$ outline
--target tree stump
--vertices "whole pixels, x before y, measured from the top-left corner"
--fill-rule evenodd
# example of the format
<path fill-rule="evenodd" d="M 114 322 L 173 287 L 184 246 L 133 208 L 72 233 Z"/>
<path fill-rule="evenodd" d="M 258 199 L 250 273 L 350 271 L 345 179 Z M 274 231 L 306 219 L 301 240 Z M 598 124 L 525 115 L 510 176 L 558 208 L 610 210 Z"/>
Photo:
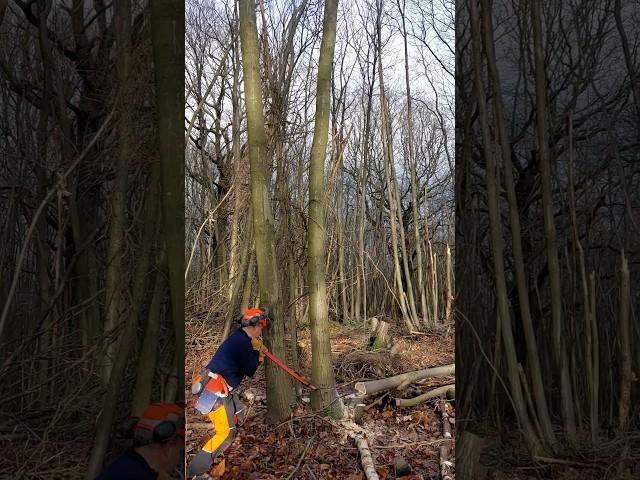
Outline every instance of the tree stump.
<path fill-rule="evenodd" d="M 354 414 L 354 422 L 359 425 L 363 425 L 363 416 L 365 407 L 365 403 L 360 403 L 355 405 Z"/>
<path fill-rule="evenodd" d="M 386 321 L 379 320 L 376 318 L 372 318 L 370 321 L 372 330 L 369 341 L 369 347 L 371 350 L 375 350 L 389 347 L 389 342 L 388 335 L 389 325 Z"/>

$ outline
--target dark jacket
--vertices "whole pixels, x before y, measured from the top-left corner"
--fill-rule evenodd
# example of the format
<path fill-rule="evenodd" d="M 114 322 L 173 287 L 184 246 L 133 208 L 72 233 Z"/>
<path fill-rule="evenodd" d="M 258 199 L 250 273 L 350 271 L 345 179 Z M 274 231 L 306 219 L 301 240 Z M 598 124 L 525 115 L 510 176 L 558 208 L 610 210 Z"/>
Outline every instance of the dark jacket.
<path fill-rule="evenodd" d="M 158 477 L 158 473 L 154 472 L 147 463 L 145 459 L 135 451 L 133 447 L 130 447 L 119 457 L 104 471 L 95 480 L 156 480 Z"/>
<path fill-rule="evenodd" d="M 207 366 L 209 370 L 222 376 L 230 387 L 235 388 L 240 384 L 244 376 L 252 377 L 259 366 L 259 353 L 251 346 L 251 339 L 243 329 L 239 328 L 223 342 Z"/>

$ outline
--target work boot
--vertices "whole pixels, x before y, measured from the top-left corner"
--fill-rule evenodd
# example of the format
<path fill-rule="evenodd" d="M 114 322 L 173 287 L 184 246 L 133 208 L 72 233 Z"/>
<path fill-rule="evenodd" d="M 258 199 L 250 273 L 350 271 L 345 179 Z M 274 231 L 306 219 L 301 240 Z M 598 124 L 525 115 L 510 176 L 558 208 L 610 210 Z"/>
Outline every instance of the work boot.
<path fill-rule="evenodd" d="M 199 476 L 205 474 L 210 471 L 213 465 L 214 461 L 212 454 L 203 450 L 202 450 L 197 454 L 195 455 L 189 465 L 189 469 L 188 474 L 190 478 L 195 476 Z"/>

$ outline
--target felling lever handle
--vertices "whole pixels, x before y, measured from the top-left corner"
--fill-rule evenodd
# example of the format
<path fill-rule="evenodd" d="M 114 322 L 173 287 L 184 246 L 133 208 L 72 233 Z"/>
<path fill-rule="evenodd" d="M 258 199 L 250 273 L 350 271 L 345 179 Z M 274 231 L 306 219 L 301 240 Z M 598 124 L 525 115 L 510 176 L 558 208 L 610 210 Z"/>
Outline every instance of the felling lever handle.
<path fill-rule="evenodd" d="M 312 384 L 307 380 L 302 377 L 290 368 L 281 362 L 277 359 L 269 352 L 265 350 L 264 355 L 277 365 L 280 368 L 292 377 L 304 385 L 312 390 L 317 390 L 317 387 Z"/>

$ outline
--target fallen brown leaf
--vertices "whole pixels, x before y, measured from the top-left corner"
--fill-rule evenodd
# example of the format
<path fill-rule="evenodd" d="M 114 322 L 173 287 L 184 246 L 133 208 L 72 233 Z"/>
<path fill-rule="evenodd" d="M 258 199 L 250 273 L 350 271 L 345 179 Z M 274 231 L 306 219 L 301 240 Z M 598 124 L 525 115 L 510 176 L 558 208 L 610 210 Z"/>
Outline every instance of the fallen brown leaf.
<path fill-rule="evenodd" d="M 215 478 L 218 477 L 218 478 L 222 476 L 225 472 L 225 459 L 223 458 L 218 464 L 213 467 L 209 474 L 211 476 Z"/>

